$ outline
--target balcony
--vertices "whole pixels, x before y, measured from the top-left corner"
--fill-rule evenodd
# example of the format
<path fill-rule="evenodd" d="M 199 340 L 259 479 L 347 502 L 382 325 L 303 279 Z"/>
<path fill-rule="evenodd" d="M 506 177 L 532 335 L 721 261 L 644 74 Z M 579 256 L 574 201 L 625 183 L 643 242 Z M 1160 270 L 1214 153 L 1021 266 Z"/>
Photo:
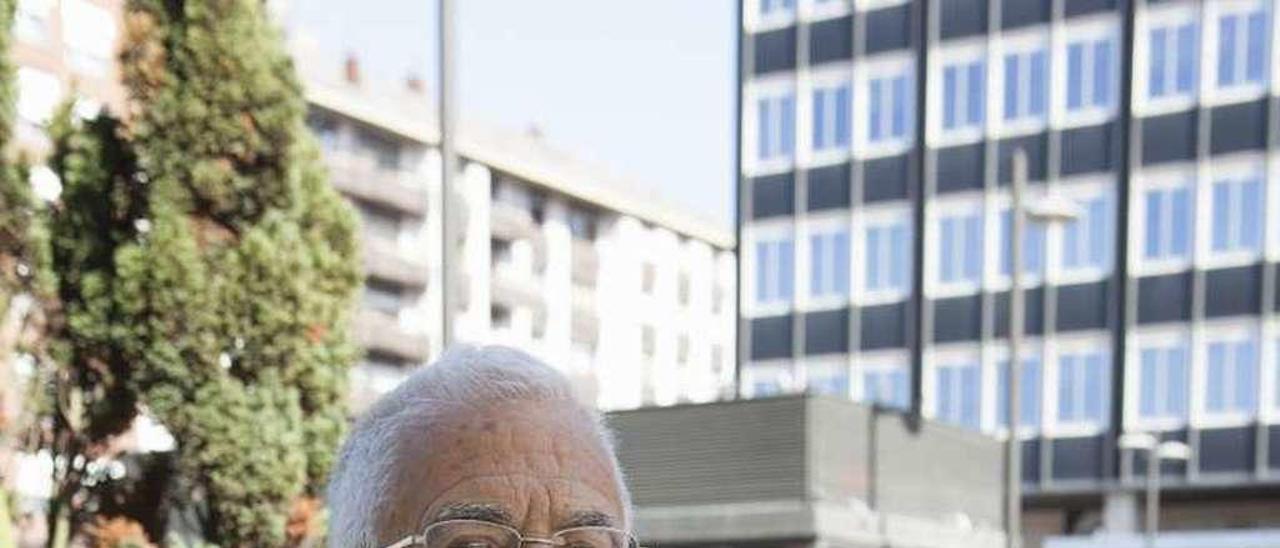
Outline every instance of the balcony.
<path fill-rule="evenodd" d="M 598 338 L 599 326 L 599 319 L 596 307 L 594 290 L 576 286 L 572 289 L 571 298 L 571 341 L 593 345 Z"/>
<path fill-rule="evenodd" d="M 538 278 L 533 273 L 506 263 L 500 263 L 493 268 L 492 289 L 492 302 L 514 306 L 541 307 L 544 303 Z"/>
<path fill-rule="evenodd" d="M 363 158 L 349 152 L 333 151 L 326 154 L 326 163 L 329 168 L 331 184 L 345 195 L 408 213 L 420 217 L 425 216 L 427 209 L 427 194 L 422 175 L 417 179 L 409 173 L 403 171 L 378 167 L 372 159 Z"/>
<path fill-rule="evenodd" d="M 428 268 L 425 262 L 398 250 L 395 245 L 380 238 L 366 236 L 362 242 L 363 264 L 367 275 L 398 283 L 415 288 L 424 288 L 428 282 Z"/>
<path fill-rule="evenodd" d="M 404 330 L 393 316 L 383 313 L 365 309 L 358 312 L 353 326 L 357 343 L 363 348 L 370 351 L 376 351 L 393 355 L 415 363 L 425 362 L 429 354 L 429 341 L 427 335 L 410 333 Z"/>
<path fill-rule="evenodd" d="M 509 240 L 528 239 L 535 238 L 540 235 L 537 225 L 529 212 L 517 206 L 499 201 L 493 201 L 491 212 L 490 228 L 493 236 Z"/>

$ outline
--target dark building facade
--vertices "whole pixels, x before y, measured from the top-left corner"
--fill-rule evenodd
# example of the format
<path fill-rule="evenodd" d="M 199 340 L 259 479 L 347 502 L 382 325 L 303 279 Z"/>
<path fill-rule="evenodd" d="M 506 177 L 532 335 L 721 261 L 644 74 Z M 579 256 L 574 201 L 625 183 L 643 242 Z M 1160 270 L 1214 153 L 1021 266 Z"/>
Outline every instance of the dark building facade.
<path fill-rule="evenodd" d="M 1191 445 L 1192 461 L 1165 469 L 1169 493 L 1188 527 L 1258 527 L 1280 522 L 1280 333 L 1277 276 L 1280 260 L 1280 111 L 1276 5 L 1266 0 L 742 0 L 740 12 L 739 224 L 741 251 L 740 391 L 747 397 L 802 391 L 828 393 L 917 411 L 925 417 L 1004 437 L 1008 320 L 1011 163 L 1019 149 L 1028 157 L 1030 200 L 1049 195 L 1078 203 L 1080 215 L 1070 223 L 1030 224 L 1024 243 L 1027 339 L 1021 414 L 1028 525 L 1053 534 L 1086 532 L 1099 525 L 1106 497 L 1138 486 L 1146 461 L 1116 447 L 1123 432 L 1150 431 Z M 1251 508 L 1233 518 L 1195 517 L 1214 505 Z"/>

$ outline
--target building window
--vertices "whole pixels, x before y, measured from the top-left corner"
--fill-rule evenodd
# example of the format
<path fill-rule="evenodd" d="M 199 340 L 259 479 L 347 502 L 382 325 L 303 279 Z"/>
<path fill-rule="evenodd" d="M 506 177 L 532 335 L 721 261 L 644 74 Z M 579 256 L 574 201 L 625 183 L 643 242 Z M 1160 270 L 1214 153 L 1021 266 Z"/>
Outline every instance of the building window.
<path fill-rule="evenodd" d="M 1023 235 L 1022 250 L 1023 272 L 1030 274 L 1042 272 L 1044 263 L 1046 240 L 1046 231 L 1043 224 L 1028 220 L 1024 224 L 1025 229 Z M 1005 209 L 1001 214 L 1000 222 L 1001 238 L 1000 242 L 1001 274 L 1007 276 L 1012 273 L 1012 225 L 1013 218 L 1011 209 Z"/>
<path fill-rule="evenodd" d="M 1218 21 L 1218 45 L 1217 84 L 1219 88 L 1229 88 L 1242 85 L 1261 84 L 1266 74 L 1268 33 L 1269 29 L 1266 12 L 1260 8 L 1252 11 L 1222 14 Z"/>
<path fill-rule="evenodd" d="M 910 407 L 910 373 L 905 364 L 873 366 L 864 367 L 861 375 L 862 385 L 861 402 L 903 409 Z"/>
<path fill-rule="evenodd" d="M 1214 340 L 1208 343 L 1204 390 L 1205 414 L 1211 416 L 1235 416 L 1252 414 L 1256 406 L 1257 377 L 1258 361 L 1255 342 L 1251 339 Z"/>
<path fill-rule="evenodd" d="M 1065 352 L 1059 356 L 1058 387 L 1058 407 L 1057 420 L 1060 425 L 1071 425 L 1099 426 L 1106 421 L 1107 403 L 1110 396 L 1108 391 L 1109 361 L 1105 353 L 1099 350 L 1085 351 Z"/>
<path fill-rule="evenodd" d="M 1198 57 L 1197 46 L 1197 30 L 1195 22 L 1180 22 L 1152 27 L 1149 32 L 1148 97 L 1152 99 L 1187 96 L 1191 96 L 1194 92 Z"/>
<path fill-rule="evenodd" d="M 842 366 L 810 367 L 806 369 L 806 384 L 808 393 L 842 397 L 847 398 L 850 392 L 850 379 L 847 367 Z"/>
<path fill-rule="evenodd" d="M 868 94 L 869 110 L 867 132 L 867 142 L 871 144 L 895 143 L 907 141 L 910 137 L 912 118 L 910 113 L 914 111 L 914 98 L 911 90 L 912 86 L 909 74 L 899 73 L 870 78 L 868 82 Z"/>
<path fill-rule="evenodd" d="M 401 149 L 400 144 L 385 136 L 368 130 L 362 130 L 357 133 L 359 147 L 367 156 L 374 160 L 379 168 L 391 170 L 399 169 Z"/>
<path fill-rule="evenodd" d="M 814 151 L 848 148 L 851 133 L 850 110 L 852 105 L 850 83 L 844 82 L 839 84 L 822 87 L 817 87 L 813 90 L 812 121 L 812 146 Z"/>
<path fill-rule="evenodd" d="M 392 315 L 398 314 L 402 306 L 402 289 L 398 284 L 375 278 L 370 278 L 365 282 L 362 298 L 363 306 L 368 309 Z"/>
<path fill-rule="evenodd" d="M 652 295 L 654 293 L 656 282 L 656 268 L 654 264 L 649 262 L 642 263 L 642 291 L 646 294 Z"/>
<path fill-rule="evenodd" d="M 810 235 L 810 295 L 815 298 L 830 297 L 842 297 L 848 295 L 850 261 L 849 260 L 849 234 L 845 228 L 820 232 L 816 232 Z"/>
<path fill-rule="evenodd" d="M 1109 37 L 1105 38 L 1078 40 L 1069 43 L 1067 47 L 1067 110 L 1072 112 L 1087 109 L 1106 109 L 1111 107 L 1113 92 L 1115 85 L 1115 39 Z"/>
<path fill-rule="evenodd" d="M 688 273 L 681 272 L 678 281 L 678 301 L 681 306 L 688 306 L 690 302 L 690 281 Z"/>
<path fill-rule="evenodd" d="M 1180 343 L 1165 345 L 1154 345 L 1141 348 L 1140 352 L 1139 401 L 1139 416 L 1144 419 L 1183 419 L 1188 415 L 1189 357 L 1186 347 Z"/>
<path fill-rule="evenodd" d="M 1063 229 L 1062 250 L 1062 268 L 1068 271 L 1106 269 L 1110 263 L 1113 235 L 1110 200 L 1107 194 L 1080 201 L 1081 216 L 1066 224 Z"/>
<path fill-rule="evenodd" d="M 981 393 L 980 386 L 980 368 L 977 363 L 960 362 L 942 364 L 936 367 L 934 392 L 935 400 L 935 417 L 942 421 L 978 430 L 980 424 Z"/>
<path fill-rule="evenodd" d="M 1263 197 L 1261 181 L 1255 176 L 1246 176 L 1239 178 L 1221 179 L 1214 183 L 1212 193 L 1212 221 L 1211 248 L 1214 253 L 1226 253 L 1257 250 L 1260 246 L 1262 221 L 1261 210 Z"/>
<path fill-rule="evenodd" d="M 985 106 L 985 60 L 972 60 L 945 66 L 943 70 L 943 129 L 948 131 L 953 130 L 981 128 L 984 120 Z"/>
<path fill-rule="evenodd" d="M 400 214 L 393 210 L 367 203 L 359 202 L 357 208 L 361 218 L 363 228 L 368 235 L 391 242 L 398 242 L 400 237 L 402 220 Z"/>
<path fill-rule="evenodd" d="M 1023 359 L 1019 389 L 1019 411 L 1020 430 L 1034 430 L 1041 424 L 1042 369 L 1040 357 L 1028 357 Z M 1009 359 L 1003 359 L 998 365 L 996 396 L 997 408 L 996 424 L 1003 429 L 1008 427 L 1009 395 Z"/>
<path fill-rule="evenodd" d="M 678 363 L 685 364 L 688 362 L 690 347 L 690 343 L 689 336 L 685 334 L 681 334 L 678 339 L 677 344 L 677 359 Z"/>
<path fill-rule="evenodd" d="M 910 283 L 911 233 L 909 219 L 897 218 L 878 223 L 868 223 L 864 229 L 865 253 L 863 264 L 865 268 L 865 291 L 870 294 L 892 293 L 897 294 L 907 292 Z"/>
<path fill-rule="evenodd" d="M 512 243 L 508 240 L 497 238 L 491 238 L 490 242 L 491 260 L 493 264 L 506 264 L 512 262 Z"/>
<path fill-rule="evenodd" d="M 982 217 L 978 212 L 944 216 L 939 219 L 938 226 L 939 253 L 938 264 L 938 281 L 943 284 L 974 283 L 981 277 L 983 258 L 983 228 Z"/>
<path fill-rule="evenodd" d="M 794 147 L 795 125 L 795 109 L 794 96 L 789 92 L 777 95 L 761 97 L 757 101 L 758 132 L 757 157 L 762 161 L 791 158 Z"/>
<path fill-rule="evenodd" d="M 1045 118 L 1048 93 L 1048 56 L 1045 48 L 1031 51 L 1006 54 L 1004 61 L 1004 108 L 1003 117 L 1006 122 L 1029 120 L 1041 121 Z"/>
<path fill-rule="evenodd" d="M 642 351 L 645 356 L 651 358 L 656 354 L 656 334 L 653 326 L 645 325 L 642 328 Z"/>
<path fill-rule="evenodd" d="M 110 11 L 85 0 L 62 0 L 62 35 L 68 51 L 70 64 L 77 70 L 85 74 L 96 77 L 106 77 L 116 52 L 117 28 L 115 19 Z"/>
<path fill-rule="evenodd" d="M 791 300 L 793 292 L 794 256 L 792 239 L 783 239 L 757 242 L 755 248 L 755 281 L 756 303 L 762 305 L 787 303 Z"/>
<path fill-rule="evenodd" d="M 1191 210 L 1191 189 L 1185 185 L 1150 189 L 1145 192 L 1143 202 L 1145 208 L 1143 254 L 1144 260 L 1157 261 L 1185 258 L 1189 255 L 1192 227 L 1194 220 Z"/>
<path fill-rule="evenodd" d="M 725 297 L 725 290 L 718 284 L 713 288 L 711 304 L 711 310 L 712 314 L 720 314 L 723 309 L 723 305 Z"/>
<path fill-rule="evenodd" d="M 789 14 L 794 12 L 795 8 L 795 0 L 759 0 L 759 13 L 763 16 L 771 16 L 779 14 Z"/>
<path fill-rule="evenodd" d="M 569 226 L 571 235 L 578 240 L 587 241 L 594 241 L 596 237 L 596 224 L 594 214 L 577 208 L 571 210 L 569 218 Z"/>
<path fill-rule="evenodd" d="M 490 318 L 491 328 L 496 330 L 509 329 L 512 323 L 512 316 L 511 309 L 507 306 L 495 304 L 490 307 Z"/>

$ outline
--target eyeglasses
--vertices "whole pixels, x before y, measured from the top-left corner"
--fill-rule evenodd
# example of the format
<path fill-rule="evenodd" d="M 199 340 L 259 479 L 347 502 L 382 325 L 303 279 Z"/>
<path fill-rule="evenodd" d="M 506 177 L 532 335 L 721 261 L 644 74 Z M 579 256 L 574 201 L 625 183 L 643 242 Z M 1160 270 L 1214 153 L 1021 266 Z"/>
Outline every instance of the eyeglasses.
<path fill-rule="evenodd" d="M 519 531 L 507 526 L 484 521 L 459 519 L 442 521 L 429 525 L 418 535 L 410 535 L 385 548 L 405 548 L 412 547 L 435 548 L 521 548 L 526 544 L 540 544 L 560 548 L 641 548 L 634 536 L 627 532 L 610 527 L 596 526 L 575 527 L 556 532 L 549 538 L 523 537 Z"/>

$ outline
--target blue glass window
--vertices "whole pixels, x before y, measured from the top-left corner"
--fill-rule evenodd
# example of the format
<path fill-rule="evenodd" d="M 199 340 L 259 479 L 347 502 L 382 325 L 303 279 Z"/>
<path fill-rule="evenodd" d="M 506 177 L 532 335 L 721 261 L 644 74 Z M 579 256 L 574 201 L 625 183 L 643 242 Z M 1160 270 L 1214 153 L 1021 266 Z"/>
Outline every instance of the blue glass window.
<path fill-rule="evenodd" d="M 1213 212 L 1212 221 L 1211 247 L 1214 252 L 1232 252 L 1260 249 L 1262 221 L 1261 217 L 1262 187 L 1261 182 L 1255 177 L 1221 180 L 1213 184 L 1212 203 Z"/>
<path fill-rule="evenodd" d="M 862 401 L 903 409 L 908 408 L 910 403 L 910 377 L 908 368 L 904 365 L 888 368 L 879 367 L 866 369 L 862 374 L 863 388 L 863 394 Z"/>
<path fill-rule="evenodd" d="M 1023 272 L 1030 273 L 1042 272 L 1044 263 L 1044 251 L 1046 243 L 1046 231 L 1043 224 L 1027 221 L 1024 225 L 1025 229 L 1023 243 Z M 1012 210 L 1007 209 L 1002 212 L 1000 221 L 1001 231 L 1000 249 L 1001 267 L 1001 274 L 1010 275 L 1012 271 Z"/>
<path fill-rule="evenodd" d="M 980 408 L 981 404 L 980 369 L 976 363 L 950 363 L 939 365 L 935 371 L 935 416 L 942 421 L 974 429 L 980 428 Z"/>
<path fill-rule="evenodd" d="M 757 241 L 755 251 L 755 261 L 756 303 L 761 304 L 774 304 L 789 302 L 793 295 L 794 255 L 793 242 L 789 239 L 785 239 Z"/>
<path fill-rule="evenodd" d="M 1114 236 L 1109 195 L 1102 195 L 1081 202 L 1081 216 L 1065 225 L 1063 232 L 1063 249 L 1062 264 L 1064 269 L 1082 269 L 1107 268 L 1110 263 L 1112 243 Z"/>
<path fill-rule="evenodd" d="M 1144 259 L 1157 260 L 1187 257 L 1190 251 L 1190 237 L 1191 227 L 1194 220 L 1191 213 L 1191 190 L 1186 187 L 1155 188 L 1145 192 L 1145 226 Z"/>
<path fill-rule="evenodd" d="M 1035 428 L 1039 426 L 1041 413 L 1042 374 L 1041 361 L 1038 357 L 1023 358 L 1019 391 L 1020 402 L 1020 409 L 1019 420 L 1024 428 Z M 1009 360 L 1005 359 L 999 363 L 996 393 L 997 407 L 996 423 L 1001 427 L 1008 427 Z"/>
<path fill-rule="evenodd" d="M 1041 119 L 1045 116 L 1047 97 L 1047 52 L 1041 49 L 1029 52 L 1009 54 L 1005 56 L 1004 93 L 1004 120 L 1009 121 L 1029 118 Z"/>
<path fill-rule="evenodd" d="M 1106 418 L 1107 404 L 1110 396 L 1108 392 L 1110 371 L 1107 357 L 1103 351 L 1066 352 L 1059 357 L 1058 399 L 1058 422 L 1066 424 L 1102 424 Z"/>
<path fill-rule="evenodd" d="M 943 128 L 947 130 L 965 128 L 981 127 L 985 110 L 985 62 L 980 60 L 948 65 L 943 69 L 944 92 L 943 101 Z"/>
<path fill-rule="evenodd" d="M 1189 356 L 1186 348 L 1182 343 L 1164 346 L 1153 346 L 1145 347 L 1140 350 L 1140 383 L 1139 415 L 1144 418 L 1174 419 L 1185 418 L 1188 412 L 1189 384 Z"/>
<path fill-rule="evenodd" d="M 760 98 L 757 102 L 758 131 L 757 156 L 760 160 L 768 160 L 791 157 L 794 147 L 795 125 L 795 107 L 793 95 L 788 94 Z"/>
<path fill-rule="evenodd" d="M 981 214 L 973 214 L 942 217 L 939 222 L 939 281 L 943 283 L 976 282 L 981 277 L 983 257 L 982 249 L 983 235 Z"/>
<path fill-rule="evenodd" d="M 867 130 L 868 142 L 875 143 L 908 139 L 911 133 L 912 113 L 914 109 L 914 99 L 911 95 L 910 74 L 898 74 L 868 79 L 869 112 Z"/>
<path fill-rule="evenodd" d="M 814 233 L 810 237 L 810 295 L 815 297 L 847 296 L 849 291 L 850 268 L 849 249 L 849 234 L 847 230 L 838 230 Z"/>
<path fill-rule="evenodd" d="M 849 143 L 851 97 L 849 84 L 844 83 L 838 85 L 818 88 L 813 91 L 813 109 L 812 146 L 815 151 L 847 147 Z"/>
<path fill-rule="evenodd" d="M 1219 24 L 1217 70 L 1217 83 L 1219 87 L 1225 88 L 1243 84 L 1254 84 L 1261 83 L 1265 77 L 1269 26 L 1265 12 L 1260 9 L 1250 12 L 1225 14 L 1220 17 Z"/>
<path fill-rule="evenodd" d="M 904 219 L 881 224 L 868 224 L 865 230 L 865 287 L 868 292 L 906 292 L 909 283 L 911 244 L 909 220 Z"/>
<path fill-rule="evenodd" d="M 1194 21 L 1181 24 L 1153 27 L 1149 34 L 1148 96 L 1153 99 L 1191 94 L 1194 90 L 1197 67 L 1197 30 Z"/>
<path fill-rule="evenodd" d="M 759 0 L 759 9 L 761 15 L 769 15 L 777 13 L 792 13 L 795 9 L 795 0 Z"/>
<path fill-rule="evenodd" d="M 1215 341 L 1208 344 L 1206 376 L 1204 390 L 1205 411 L 1210 414 L 1252 414 L 1256 406 L 1257 377 L 1258 361 L 1255 342 L 1250 340 L 1238 341 Z"/>
<path fill-rule="evenodd" d="M 1067 47 L 1067 110 L 1074 111 L 1086 108 L 1107 108 L 1111 106 L 1115 79 L 1114 56 L 1115 42 L 1110 38 L 1091 40 L 1080 40 L 1069 43 Z"/>

